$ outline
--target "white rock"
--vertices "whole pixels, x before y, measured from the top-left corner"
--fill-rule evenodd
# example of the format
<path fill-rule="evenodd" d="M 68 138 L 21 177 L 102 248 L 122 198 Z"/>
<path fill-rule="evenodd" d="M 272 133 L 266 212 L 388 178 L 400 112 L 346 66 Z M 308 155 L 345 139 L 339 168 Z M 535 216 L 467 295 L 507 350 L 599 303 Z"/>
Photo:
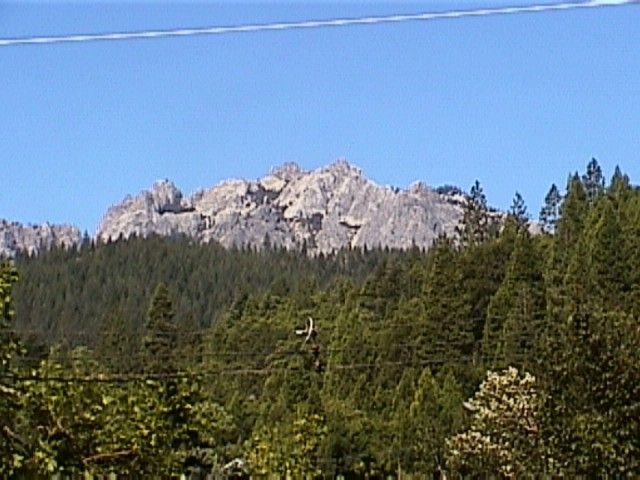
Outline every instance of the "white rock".
<path fill-rule="evenodd" d="M 294 249 L 305 245 L 310 254 L 329 253 L 344 247 L 385 247 L 404 249 L 412 246 L 427 247 L 442 233 L 453 234 L 462 214 L 462 208 L 466 200 L 460 192 L 438 193 L 421 182 L 414 183 L 406 190 L 381 186 L 366 178 L 361 171 L 344 160 L 340 160 L 314 171 L 305 171 L 293 163 L 284 164 L 257 181 L 238 179 L 225 181 L 213 187 L 201 190 L 186 199 L 174 184 L 167 180 L 155 182 L 150 190 L 126 198 L 106 211 L 95 236 L 105 242 L 135 235 L 145 237 L 152 234 L 167 235 L 185 235 L 203 242 L 217 241 L 226 247 L 248 245 L 262 247 L 267 240 L 271 245 Z M 81 240 L 79 231 L 74 227 L 42 225 L 25 227 L 3 221 L 0 225 L 0 254 L 13 254 L 19 250 L 36 251 L 60 244 L 77 244 Z"/>

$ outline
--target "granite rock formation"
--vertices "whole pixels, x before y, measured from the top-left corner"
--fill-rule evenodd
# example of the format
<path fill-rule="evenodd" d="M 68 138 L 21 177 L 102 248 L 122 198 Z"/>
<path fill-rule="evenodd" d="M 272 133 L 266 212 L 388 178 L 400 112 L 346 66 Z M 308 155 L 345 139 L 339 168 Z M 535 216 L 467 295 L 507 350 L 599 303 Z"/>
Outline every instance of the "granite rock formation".
<path fill-rule="evenodd" d="M 53 225 L 46 223 L 39 225 L 26 225 L 16 222 L 10 222 L 0 219 L 0 257 L 13 257 L 16 253 L 21 252 L 29 254 L 37 254 L 44 250 L 48 250 L 54 246 L 59 246 L 64 245 L 68 247 L 72 247 L 80 244 L 82 237 L 80 230 L 76 227 L 69 225 Z"/>
<path fill-rule="evenodd" d="M 289 248 L 306 248 L 309 253 L 328 253 L 346 246 L 359 247 L 386 246 L 390 248 L 428 247 L 440 233 L 452 234 L 461 217 L 463 195 L 439 193 L 421 183 L 415 183 L 405 190 L 381 186 L 366 178 L 360 170 L 342 159 L 328 166 L 314 171 L 304 171 L 294 164 L 285 164 L 257 181 L 229 180 L 185 198 L 173 183 L 166 181 L 155 182 L 150 191 L 145 191 L 134 197 L 128 197 L 107 211 L 95 235 L 102 241 L 126 238 L 132 235 L 145 236 L 152 234 L 167 235 L 183 234 L 204 242 L 216 241 L 227 247 L 249 245 L 259 247 L 269 244 Z"/>
<path fill-rule="evenodd" d="M 165 236 L 184 235 L 203 242 L 215 241 L 227 247 L 251 246 L 261 248 L 266 245 L 291 249 L 305 249 L 309 254 L 328 253 L 344 247 L 384 247 L 403 249 L 415 246 L 428 248 L 441 233 L 453 234 L 461 218 L 466 196 L 459 189 L 451 187 L 435 190 L 420 182 L 414 183 L 405 190 L 376 184 L 365 176 L 362 171 L 341 159 L 327 166 L 313 171 L 305 171 L 293 163 L 284 164 L 258 180 L 228 180 L 187 197 L 169 180 L 157 181 L 149 190 L 127 197 L 107 210 L 93 238 L 103 242 L 138 236 L 144 237 L 154 234 Z M 13 256 L 19 251 L 36 254 L 55 245 L 75 246 L 81 244 L 82 236 L 78 228 L 68 225 L 28 225 L 0 220 L 0 256 Z"/>

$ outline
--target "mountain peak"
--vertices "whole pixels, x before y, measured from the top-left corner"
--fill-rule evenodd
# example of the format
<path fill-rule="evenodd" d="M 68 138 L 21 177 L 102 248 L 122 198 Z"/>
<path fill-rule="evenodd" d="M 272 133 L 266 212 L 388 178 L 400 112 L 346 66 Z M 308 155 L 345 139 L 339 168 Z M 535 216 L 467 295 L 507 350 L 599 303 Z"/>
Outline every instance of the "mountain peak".
<path fill-rule="evenodd" d="M 343 158 L 339 158 L 327 166 L 323 170 L 346 173 L 347 172 L 355 173 L 359 175 L 362 174 L 362 170 L 355 166 L 350 163 L 347 159 Z"/>
<path fill-rule="evenodd" d="M 179 189 L 169 181 L 156 182 L 150 191 L 125 201 L 109 210 L 96 235 L 103 240 L 139 235 L 145 236 L 153 233 L 163 235 L 184 234 L 204 242 L 215 241 L 227 247 L 249 245 L 260 248 L 268 236 L 271 245 L 300 249 L 304 244 L 310 253 L 329 253 L 344 247 L 375 247 L 380 245 L 401 249 L 416 245 L 427 248 L 442 232 L 453 233 L 461 215 L 461 207 L 447 201 L 423 184 L 414 184 L 408 191 L 385 188 L 366 178 L 361 170 L 343 158 L 314 171 L 304 171 L 297 163 L 289 162 L 272 169 L 268 175 L 256 181 L 240 180 L 224 182 L 184 200 Z"/>
<path fill-rule="evenodd" d="M 28 254 L 36 254 L 49 249 L 55 246 L 64 246 L 69 247 L 80 244 L 82 237 L 80 230 L 77 227 L 69 225 L 56 225 L 46 222 L 40 225 L 26 224 L 22 224 L 18 222 L 10 222 L 0 219 L 0 257 L 12 257 L 19 252 L 24 252 Z"/>
<path fill-rule="evenodd" d="M 291 162 L 286 162 L 279 166 L 271 168 L 270 174 L 279 178 L 286 180 L 299 176 L 304 173 L 305 173 L 296 162 L 289 161 Z"/>
<path fill-rule="evenodd" d="M 339 159 L 326 166 L 312 171 L 306 171 L 292 161 L 272 169 L 269 174 L 255 181 L 241 179 L 224 181 L 210 188 L 201 190 L 186 198 L 175 184 L 167 179 L 155 181 L 150 188 L 134 196 L 129 195 L 107 210 L 96 232 L 96 237 L 103 241 L 154 234 L 167 236 L 184 235 L 202 242 L 216 241 L 226 247 L 250 245 L 261 249 L 267 237 L 273 246 L 294 249 L 305 247 L 310 254 L 327 253 L 346 247 L 372 247 L 383 246 L 399 249 L 409 248 L 413 245 L 427 248 L 442 233 L 453 234 L 462 214 L 462 203 L 455 202 L 420 182 L 414 183 L 406 190 L 381 186 L 366 177 L 361 170 L 344 159 Z M 53 226 L 27 227 L 0 222 L 0 254 L 20 250 L 36 251 L 61 243 L 78 243 L 81 239 L 80 231 Z"/>
<path fill-rule="evenodd" d="M 175 184 L 167 179 L 156 181 L 153 185 L 150 192 L 153 199 L 153 205 L 157 212 L 162 213 L 169 212 L 178 213 L 184 209 L 184 205 L 182 203 L 182 193 L 175 185 Z"/>

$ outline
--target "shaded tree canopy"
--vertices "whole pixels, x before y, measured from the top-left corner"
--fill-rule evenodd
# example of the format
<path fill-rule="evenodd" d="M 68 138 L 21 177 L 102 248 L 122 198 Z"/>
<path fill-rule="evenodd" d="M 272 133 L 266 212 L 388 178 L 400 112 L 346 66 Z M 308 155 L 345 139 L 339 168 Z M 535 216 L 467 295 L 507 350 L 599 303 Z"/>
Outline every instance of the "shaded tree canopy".
<path fill-rule="evenodd" d="M 428 251 L 348 250 L 311 258 L 300 252 L 243 250 L 156 237 L 83 246 L 78 250 L 54 249 L 42 255 L 0 264 L 0 476 L 10 478 L 105 476 L 252 478 L 422 478 L 555 476 L 566 477 L 640 477 L 640 241 L 640 191 L 619 168 L 608 186 L 596 161 L 591 160 L 584 175 L 570 175 L 565 192 L 552 185 L 541 213 L 546 234 L 531 235 L 524 200 L 517 194 L 508 218 L 490 210 L 479 182 L 474 185 L 456 238 L 441 237 Z"/>

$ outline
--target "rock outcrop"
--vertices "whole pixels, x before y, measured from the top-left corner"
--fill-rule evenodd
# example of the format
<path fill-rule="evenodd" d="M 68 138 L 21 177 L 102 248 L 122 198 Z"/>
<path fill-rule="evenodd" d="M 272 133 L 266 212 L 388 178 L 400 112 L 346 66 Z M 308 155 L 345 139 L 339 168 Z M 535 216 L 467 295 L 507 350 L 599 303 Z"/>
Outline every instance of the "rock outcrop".
<path fill-rule="evenodd" d="M 186 200 L 174 184 L 167 181 L 156 182 L 150 190 L 128 198 L 108 210 L 95 235 L 103 241 L 126 238 L 132 235 L 145 236 L 152 234 L 167 235 L 184 234 L 204 242 L 216 241 L 227 247 L 247 245 L 262 247 L 265 243 L 288 248 L 305 248 L 311 253 L 328 253 L 346 246 L 359 247 L 386 246 L 390 248 L 428 247 L 439 234 L 453 232 L 461 217 L 462 208 L 459 194 L 439 193 L 421 183 L 414 184 L 405 190 L 379 186 L 365 177 L 358 168 L 340 160 L 326 167 L 310 172 L 301 170 L 296 164 L 285 164 L 257 181 L 229 180 L 211 188 L 199 191 Z"/>
<path fill-rule="evenodd" d="M 150 189 L 135 196 L 129 196 L 107 210 L 94 237 L 104 242 L 135 236 L 145 237 L 154 234 L 165 236 L 185 235 L 203 242 L 216 241 L 227 247 L 248 245 L 260 248 L 266 244 L 291 249 L 305 248 L 310 254 L 329 253 L 344 247 L 384 247 L 403 249 L 413 246 L 427 247 L 442 233 L 453 234 L 461 218 L 466 196 L 454 186 L 435 190 L 420 182 L 414 183 L 406 190 L 378 185 L 364 176 L 361 170 L 340 159 L 332 164 L 314 171 L 305 171 L 292 162 L 274 169 L 269 174 L 255 181 L 241 179 L 224 181 L 213 187 L 201 190 L 186 198 L 172 182 L 165 180 L 156 182 Z M 32 254 L 60 245 L 72 246 L 80 244 L 82 236 L 78 228 L 66 225 L 28 225 L 0 220 L 0 256 L 14 256 L 19 250 Z"/>
<path fill-rule="evenodd" d="M 156 182 L 149 191 L 145 191 L 135 197 L 128 196 L 120 203 L 110 208 L 105 215 L 99 228 L 97 236 L 104 241 L 108 239 L 115 240 L 135 235 L 144 237 L 153 234 L 168 236 L 179 234 L 185 234 L 196 238 L 202 222 L 200 215 L 183 199 L 182 194 L 173 183 L 165 180 Z"/>
<path fill-rule="evenodd" d="M 0 219 L 0 257 L 13 257 L 16 253 L 21 252 L 29 254 L 37 254 L 44 250 L 48 250 L 54 246 L 63 246 L 72 247 L 79 244 L 82 238 L 80 230 L 76 227 L 69 225 L 52 225 L 48 223 L 40 225 L 26 225 L 16 222 L 10 222 Z"/>

